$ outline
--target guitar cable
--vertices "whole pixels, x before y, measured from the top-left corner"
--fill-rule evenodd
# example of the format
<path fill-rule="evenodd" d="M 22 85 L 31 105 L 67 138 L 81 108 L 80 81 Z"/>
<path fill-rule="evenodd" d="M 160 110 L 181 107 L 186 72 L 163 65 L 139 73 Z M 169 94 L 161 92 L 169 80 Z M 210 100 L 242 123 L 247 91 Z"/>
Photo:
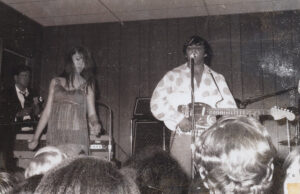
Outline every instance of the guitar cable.
<path fill-rule="evenodd" d="M 222 98 L 222 99 L 216 102 L 216 107 L 218 107 L 217 104 L 224 100 L 224 99 L 218 85 L 216 82 L 216 81 L 211 71 L 209 69 L 209 72 L 216 86 L 218 91 Z"/>

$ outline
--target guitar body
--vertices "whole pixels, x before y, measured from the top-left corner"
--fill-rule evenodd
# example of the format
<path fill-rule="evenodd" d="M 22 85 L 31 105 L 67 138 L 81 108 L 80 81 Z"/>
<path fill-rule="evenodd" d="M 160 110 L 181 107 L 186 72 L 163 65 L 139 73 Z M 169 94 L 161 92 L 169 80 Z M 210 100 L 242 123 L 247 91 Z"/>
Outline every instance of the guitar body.
<path fill-rule="evenodd" d="M 199 102 L 195 102 L 194 105 L 195 124 L 196 131 L 197 130 L 203 131 L 203 130 L 208 128 L 216 122 L 216 117 L 211 115 L 207 114 L 207 110 L 210 110 L 211 108 L 212 107 L 207 104 Z M 192 105 L 193 104 L 188 104 L 190 105 L 182 105 L 178 107 L 178 111 L 183 113 L 185 117 L 192 121 L 193 112 Z"/>
<path fill-rule="evenodd" d="M 206 114 L 207 110 L 212 109 L 210 108 L 212 107 L 207 104 L 199 102 L 195 102 L 194 105 L 195 125 L 196 129 L 206 129 L 213 125 L 216 121 L 216 117 L 211 115 Z M 193 114 L 192 111 L 192 104 L 189 104 L 189 116 L 191 119 Z"/>

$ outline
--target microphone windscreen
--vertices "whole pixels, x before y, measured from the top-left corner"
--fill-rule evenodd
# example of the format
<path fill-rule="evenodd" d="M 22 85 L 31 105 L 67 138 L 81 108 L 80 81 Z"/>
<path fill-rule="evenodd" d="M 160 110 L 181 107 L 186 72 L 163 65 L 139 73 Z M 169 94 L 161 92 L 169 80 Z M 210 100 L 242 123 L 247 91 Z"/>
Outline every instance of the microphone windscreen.
<path fill-rule="evenodd" d="M 190 56 L 191 59 L 194 59 L 195 57 L 195 53 L 192 53 Z"/>

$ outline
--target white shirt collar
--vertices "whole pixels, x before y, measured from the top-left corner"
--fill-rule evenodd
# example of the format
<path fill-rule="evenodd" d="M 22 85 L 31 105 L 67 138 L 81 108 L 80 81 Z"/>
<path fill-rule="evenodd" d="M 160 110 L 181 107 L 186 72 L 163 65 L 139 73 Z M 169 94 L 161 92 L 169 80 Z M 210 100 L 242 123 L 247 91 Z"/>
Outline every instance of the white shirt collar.
<path fill-rule="evenodd" d="M 25 92 L 25 96 L 28 96 L 29 94 L 29 92 L 27 88 L 26 87 L 25 91 L 23 91 L 19 89 L 17 85 L 15 85 L 16 90 L 18 94 L 20 93 L 24 93 Z"/>
<path fill-rule="evenodd" d="M 210 68 L 208 67 L 209 66 L 204 63 L 203 66 L 204 66 L 203 71 L 203 73 L 211 73 L 212 72 Z M 190 66 L 188 62 L 185 63 L 187 69 L 190 71 Z"/>

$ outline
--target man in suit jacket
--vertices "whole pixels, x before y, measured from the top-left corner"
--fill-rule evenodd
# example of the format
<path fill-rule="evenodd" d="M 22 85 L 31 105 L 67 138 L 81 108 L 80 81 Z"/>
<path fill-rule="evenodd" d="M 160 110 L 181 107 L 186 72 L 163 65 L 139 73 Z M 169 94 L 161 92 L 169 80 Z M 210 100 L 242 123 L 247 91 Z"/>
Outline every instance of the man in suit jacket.
<path fill-rule="evenodd" d="M 24 129 L 33 128 L 32 123 L 27 121 L 34 121 L 37 117 L 40 111 L 39 104 L 38 95 L 28 87 L 30 82 L 30 78 L 31 70 L 29 66 L 23 65 L 19 65 L 13 73 L 13 77 L 16 84 L 8 88 L 4 91 L 2 97 L 5 102 L 4 116 L 5 120 L 5 124 L 1 131 L 2 135 L 1 135 L 4 139 L 2 151 L 4 152 L 4 168 L 11 170 L 15 167 L 14 163 L 13 154 L 14 145 L 16 133 L 17 133 Z"/>
<path fill-rule="evenodd" d="M 38 103 L 39 105 L 38 95 L 28 87 L 30 82 L 30 77 L 31 71 L 30 67 L 24 65 L 20 65 L 16 70 L 13 75 L 15 83 L 15 85 L 7 89 L 4 93 L 6 97 L 7 109 L 7 121 L 11 123 L 14 122 L 22 122 L 28 120 L 34 120 L 36 116 L 37 116 L 39 112 L 39 108 Z"/>

